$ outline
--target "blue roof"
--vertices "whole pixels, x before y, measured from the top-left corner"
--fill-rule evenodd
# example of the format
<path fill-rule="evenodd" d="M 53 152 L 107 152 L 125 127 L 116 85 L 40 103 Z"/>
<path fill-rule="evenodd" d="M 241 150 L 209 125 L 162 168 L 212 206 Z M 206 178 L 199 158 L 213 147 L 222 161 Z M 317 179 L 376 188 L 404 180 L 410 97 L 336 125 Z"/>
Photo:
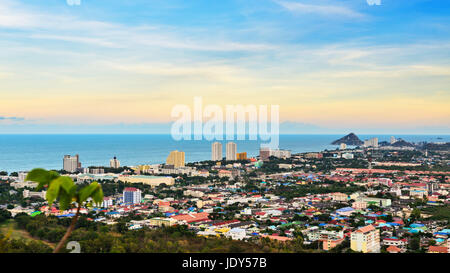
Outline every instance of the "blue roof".
<path fill-rule="evenodd" d="M 59 217 L 72 217 L 76 215 L 74 214 L 67 214 L 58 216 Z"/>
<path fill-rule="evenodd" d="M 108 212 L 105 214 L 109 215 L 112 215 L 119 214 L 119 212 L 113 211 L 112 212 Z"/>
<path fill-rule="evenodd" d="M 337 212 L 344 212 L 352 211 L 356 210 L 350 207 L 345 207 L 337 210 L 335 211 Z"/>

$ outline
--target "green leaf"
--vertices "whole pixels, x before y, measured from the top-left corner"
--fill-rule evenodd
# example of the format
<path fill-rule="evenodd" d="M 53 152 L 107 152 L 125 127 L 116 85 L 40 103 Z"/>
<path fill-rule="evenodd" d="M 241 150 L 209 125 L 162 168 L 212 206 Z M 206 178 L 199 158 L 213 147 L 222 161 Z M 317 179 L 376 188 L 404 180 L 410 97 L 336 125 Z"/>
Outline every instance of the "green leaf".
<path fill-rule="evenodd" d="M 60 210 L 65 210 L 69 208 L 71 203 L 72 203 L 72 198 L 69 194 L 64 191 L 60 191 L 59 202 L 59 203 Z"/>
<path fill-rule="evenodd" d="M 61 186 L 61 180 L 55 179 L 57 180 L 55 180 L 51 182 L 46 194 L 46 198 L 50 206 L 55 201 L 59 194 Z"/>
<path fill-rule="evenodd" d="M 94 192 L 91 197 L 92 197 L 96 204 L 99 205 L 103 202 L 104 195 L 103 194 L 102 187 L 99 185 L 98 189 L 95 191 Z"/>
<path fill-rule="evenodd" d="M 62 176 L 56 179 L 61 181 L 61 186 L 64 190 L 66 193 L 70 193 L 74 185 L 74 183 L 72 179 L 70 177 L 66 176 Z"/>
<path fill-rule="evenodd" d="M 92 182 L 90 185 L 86 186 L 82 189 L 80 190 L 79 194 L 79 198 L 80 202 L 83 202 L 87 200 L 87 198 L 91 197 L 94 192 L 95 191 L 101 186 L 96 182 Z"/>
<path fill-rule="evenodd" d="M 36 168 L 38 169 L 34 169 L 30 172 L 28 174 L 25 180 L 26 181 L 30 181 L 37 182 L 39 183 L 36 189 L 38 191 L 42 190 L 42 188 L 46 185 L 50 184 L 51 181 L 59 177 L 59 175 L 57 172 L 44 170 L 46 169 Z"/>

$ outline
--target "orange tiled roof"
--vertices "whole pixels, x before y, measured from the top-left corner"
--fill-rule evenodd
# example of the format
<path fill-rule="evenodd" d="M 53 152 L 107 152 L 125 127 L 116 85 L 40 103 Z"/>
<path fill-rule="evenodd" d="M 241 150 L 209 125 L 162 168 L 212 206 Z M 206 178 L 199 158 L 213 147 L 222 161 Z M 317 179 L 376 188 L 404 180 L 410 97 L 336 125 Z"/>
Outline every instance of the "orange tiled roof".
<path fill-rule="evenodd" d="M 448 251 L 447 247 L 443 246 L 430 246 L 428 250 L 428 252 L 446 253 L 448 253 Z"/>
<path fill-rule="evenodd" d="M 401 249 L 395 246 L 389 246 L 386 250 L 391 253 L 393 252 L 396 253 L 401 252 Z"/>
<path fill-rule="evenodd" d="M 365 233 L 375 230 L 375 227 L 373 225 L 369 225 L 364 227 L 359 228 L 356 232 L 360 232 Z"/>

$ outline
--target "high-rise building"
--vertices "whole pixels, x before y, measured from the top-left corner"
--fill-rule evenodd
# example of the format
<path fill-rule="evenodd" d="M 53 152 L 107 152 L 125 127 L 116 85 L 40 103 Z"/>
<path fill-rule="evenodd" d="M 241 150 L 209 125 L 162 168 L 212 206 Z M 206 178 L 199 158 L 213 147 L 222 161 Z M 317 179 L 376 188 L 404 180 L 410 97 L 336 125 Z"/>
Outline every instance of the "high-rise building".
<path fill-rule="evenodd" d="M 18 181 L 21 182 L 25 182 L 26 178 L 28 174 L 28 172 L 19 172 L 18 175 Z"/>
<path fill-rule="evenodd" d="M 139 189 L 132 187 L 128 187 L 124 189 L 123 194 L 123 202 L 126 203 L 136 204 L 141 202 L 142 198 L 142 193 Z"/>
<path fill-rule="evenodd" d="M 229 161 L 234 161 L 238 158 L 236 156 L 237 152 L 237 147 L 236 143 L 230 142 L 228 142 L 226 146 L 226 160 Z"/>
<path fill-rule="evenodd" d="M 270 155 L 271 157 L 271 152 L 270 148 L 262 147 L 260 149 L 260 160 L 265 161 L 269 160 Z"/>
<path fill-rule="evenodd" d="M 365 140 L 364 142 L 364 146 L 367 147 L 371 147 L 378 148 L 378 138 L 371 138 L 373 139 Z"/>
<path fill-rule="evenodd" d="M 260 150 L 260 159 L 264 161 L 268 161 L 271 156 L 279 158 L 290 158 L 291 156 L 291 151 L 289 150 L 276 149 L 272 149 L 267 147 L 261 147 Z"/>
<path fill-rule="evenodd" d="M 168 165 L 172 165 L 176 168 L 183 167 L 185 166 L 185 153 L 180 151 L 179 151 L 175 150 L 177 151 L 172 151 L 167 158 L 166 163 Z"/>
<path fill-rule="evenodd" d="M 241 153 L 238 153 L 237 156 L 237 160 L 247 160 L 247 153 L 245 152 Z"/>
<path fill-rule="evenodd" d="M 347 145 L 345 143 L 341 143 L 340 145 L 340 149 L 343 150 L 347 149 Z"/>
<path fill-rule="evenodd" d="M 372 225 L 367 225 L 369 226 L 362 227 L 355 231 L 351 233 L 351 249 L 358 252 L 369 253 L 380 253 L 380 231 Z"/>
<path fill-rule="evenodd" d="M 222 143 L 218 142 L 214 142 L 212 145 L 212 161 L 221 161 L 223 159 L 222 150 Z"/>
<path fill-rule="evenodd" d="M 66 172 L 74 173 L 79 168 L 81 168 L 81 164 L 79 161 L 79 156 L 78 154 L 74 156 L 69 155 L 65 155 L 63 159 L 63 170 L 68 171 Z"/>
<path fill-rule="evenodd" d="M 118 158 L 115 157 L 114 158 L 110 160 L 110 166 L 111 168 L 115 168 L 116 169 L 120 167 L 120 161 L 116 159 Z"/>

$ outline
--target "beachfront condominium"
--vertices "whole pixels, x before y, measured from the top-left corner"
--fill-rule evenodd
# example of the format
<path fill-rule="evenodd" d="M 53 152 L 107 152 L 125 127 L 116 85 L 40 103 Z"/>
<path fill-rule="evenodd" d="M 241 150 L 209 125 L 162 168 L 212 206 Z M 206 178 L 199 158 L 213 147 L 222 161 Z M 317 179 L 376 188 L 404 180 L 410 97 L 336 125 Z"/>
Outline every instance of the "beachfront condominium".
<path fill-rule="evenodd" d="M 110 167 L 116 169 L 120 167 L 120 161 L 116 159 L 118 158 L 116 157 L 114 157 L 114 158 L 110 160 Z"/>
<path fill-rule="evenodd" d="M 380 253 L 380 231 L 372 225 L 368 225 L 360 228 L 357 230 L 351 233 L 351 249 L 358 252 L 369 253 Z"/>
<path fill-rule="evenodd" d="M 237 152 L 237 147 L 236 143 L 230 142 L 228 142 L 226 146 L 226 160 L 229 161 L 233 161 L 237 160 L 236 154 Z"/>
<path fill-rule="evenodd" d="M 79 168 L 81 168 L 81 164 L 79 161 L 79 156 L 78 154 L 74 156 L 69 155 L 65 155 L 63 159 L 63 170 L 67 171 L 65 172 L 74 173 Z"/>
<path fill-rule="evenodd" d="M 183 167 L 185 166 L 185 153 L 180 151 L 179 151 L 175 150 L 177 151 L 172 151 L 167 158 L 166 163 L 168 165 L 172 165 L 176 168 Z"/>
<path fill-rule="evenodd" d="M 218 142 L 214 142 L 212 145 L 212 161 L 221 161 L 223 157 L 222 154 L 222 143 Z"/>
<path fill-rule="evenodd" d="M 378 138 L 374 137 L 376 138 L 374 138 L 367 140 L 364 141 L 364 146 L 367 147 L 371 147 L 378 148 L 379 144 L 378 146 Z"/>

